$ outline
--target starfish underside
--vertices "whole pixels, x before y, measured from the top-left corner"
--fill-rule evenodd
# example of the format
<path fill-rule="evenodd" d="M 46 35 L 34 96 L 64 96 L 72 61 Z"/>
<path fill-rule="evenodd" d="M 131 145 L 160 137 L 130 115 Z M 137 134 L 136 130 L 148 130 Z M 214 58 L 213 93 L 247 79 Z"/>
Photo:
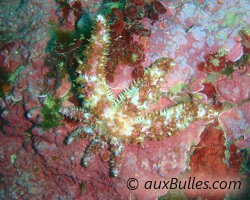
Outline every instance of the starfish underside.
<path fill-rule="evenodd" d="M 193 122 L 199 120 L 211 121 L 217 117 L 218 113 L 205 104 L 194 102 L 189 102 L 178 104 L 168 108 L 155 111 L 151 107 L 158 102 L 160 98 L 167 94 L 163 89 L 167 73 L 172 70 L 174 66 L 171 59 L 163 58 L 158 60 L 144 71 L 143 77 L 133 83 L 130 87 L 120 94 L 118 98 L 115 97 L 105 79 L 105 73 L 104 69 L 107 62 L 109 50 L 112 46 L 109 41 L 109 29 L 106 24 L 105 19 L 101 16 L 97 16 L 94 29 L 89 44 L 84 53 L 87 59 L 83 62 L 79 60 L 79 65 L 76 71 L 79 74 L 76 81 L 80 86 L 78 91 L 80 95 L 85 97 L 83 106 L 80 108 L 64 108 L 60 111 L 63 115 L 79 121 L 79 128 L 69 135 L 65 142 L 68 144 L 83 134 L 90 136 L 91 140 L 88 146 L 85 150 L 81 164 L 86 167 L 93 156 L 93 152 L 109 143 L 111 153 L 110 164 L 110 172 L 114 177 L 118 177 L 121 170 L 122 162 L 122 152 L 124 148 L 124 143 L 143 143 L 144 140 L 160 140 L 172 135 L 188 126 Z"/>

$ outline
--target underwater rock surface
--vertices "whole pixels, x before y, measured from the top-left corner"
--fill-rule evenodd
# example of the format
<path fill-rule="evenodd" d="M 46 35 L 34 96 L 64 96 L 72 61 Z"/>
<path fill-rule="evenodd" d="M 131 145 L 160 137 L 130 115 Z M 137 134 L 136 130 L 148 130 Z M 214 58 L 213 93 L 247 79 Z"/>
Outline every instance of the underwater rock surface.
<path fill-rule="evenodd" d="M 131 43 L 135 41 L 143 45 L 145 58 L 140 67 L 144 69 L 160 58 L 165 57 L 173 58 L 176 67 L 167 76 L 164 87 L 171 95 L 161 100 L 159 105 L 154 105 L 153 109 L 171 106 L 177 102 L 192 99 L 213 105 L 221 113 L 217 122 L 208 125 L 201 121 L 195 122 L 177 134 L 160 141 L 146 141 L 142 144 L 126 144 L 120 178 L 111 177 L 109 171 L 109 147 L 105 146 L 95 157 L 94 161 L 89 164 L 88 168 L 84 168 L 80 164 L 84 149 L 89 144 L 88 139 L 81 139 L 71 145 L 64 145 L 65 138 L 79 126 L 75 121 L 65 119 L 57 112 L 62 105 L 80 106 L 75 90 L 74 73 L 81 45 L 87 45 L 88 33 L 77 39 L 76 24 L 82 14 L 89 13 L 89 19 L 93 20 L 99 8 L 103 4 L 101 0 L 75 1 L 34 0 L 30 1 L 0 1 L 0 34 L 4 36 L 0 38 L 0 180 L 0 199 L 155 199 L 168 193 L 168 190 L 145 190 L 143 183 L 149 180 L 157 181 L 180 177 L 196 176 L 202 179 L 220 177 L 241 178 L 242 182 L 247 180 L 249 170 L 245 170 L 250 143 L 249 134 L 249 63 L 249 27 L 250 23 L 249 2 L 245 0 L 219 1 L 215 0 L 207 1 L 129 1 L 130 12 L 140 14 L 145 7 L 146 16 L 138 19 L 138 25 L 150 31 L 151 35 L 137 35 L 135 30 L 130 39 Z M 114 74 L 114 81 L 108 84 L 116 95 L 133 82 L 133 68 L 127 60 L 118 64 Z M 228 192 L 223 192 L 219 195 L 205 191 L 187 191 L 185 197 L 201 197 L 209 199 L 223 199 Z M 128 190 L 126 183 L 129 178 L 137 178 L 140 184 L 136 190 Z M 52 41 L 56 37 L 61 41 L 60 45 Z M 65 43 L 74 39 L 71 46 Z M 138 55 L 140 51 L 130 50 Z M 118 7 L 117 0 L 112 6 Z M 240 33 L 243 29 L 244 38 Z M 166 10 L 162 10 L 162 5 Z"/>

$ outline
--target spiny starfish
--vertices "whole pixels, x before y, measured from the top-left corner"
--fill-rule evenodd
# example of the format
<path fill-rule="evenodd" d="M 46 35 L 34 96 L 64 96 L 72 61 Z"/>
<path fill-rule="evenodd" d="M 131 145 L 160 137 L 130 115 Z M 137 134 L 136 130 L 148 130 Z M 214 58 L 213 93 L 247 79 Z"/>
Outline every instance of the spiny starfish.
<path fill-rule="evenodd" d="M 190 125 L 193 121 L 200 120 L 210 121 L 217 117 L 218 113 L 205 104 L 193 102 L 189 102 L 178 104 L 174 106 L 156 111 L 152 111 L 152 105 L 158 102 L 160 97 L 164 95 L 163 84 L 166 79 L 166 74 L 173 68 L 172 59 L 163 58 L 156 61 L 153 65 L 146 69 L 142 78 L 136 81 L 127 89 L 121 93 L 116 99 L 105 79 L 105 73 L 104 69 L 107 62 L 109 50 L 111 45 L 109 41 L 109 30 L 103 17 L 100 14 L 96 19 L 95 25 L 90 42 L 84 53 L 87 59 L 85 62 L 79 61 L 79 65 L 76 71 L 78 75 L 76 82 L 80 85 L 78 94 L 86 96 L 82 108 L 62 108 L 61 113 L 65 116 L 80 121 L 80 127 L 70 134 L 66 140 L 66 144 L 70 144 L 76 138 L 83 134 L 87 134 L 91 136 L 91 141 L 86 149 L 81 162 L 82 166 L 87 166 L 92 157 L 94 150 L 102 147 L 106 144 L 110 145 L 111 154 L 110 163 L 110 172 L 114 177 L 118 177 L 122 166 L 122 152 L 124 148 L 124 143 L 143 143 L 144 140 L 159 140 L 172 135 Z"/>

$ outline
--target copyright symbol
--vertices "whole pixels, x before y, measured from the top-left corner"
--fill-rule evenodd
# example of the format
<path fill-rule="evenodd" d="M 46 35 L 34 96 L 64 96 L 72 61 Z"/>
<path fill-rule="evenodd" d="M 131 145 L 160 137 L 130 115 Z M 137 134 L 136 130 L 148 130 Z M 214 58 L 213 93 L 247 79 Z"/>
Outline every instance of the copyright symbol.
<path fill-rule="evenodd" d="M 138 188 L 139 184 L 138 180 L 134 178 L 131 178 L 127 180 L 127 188 L 130 190 L 136 190 Z"/>

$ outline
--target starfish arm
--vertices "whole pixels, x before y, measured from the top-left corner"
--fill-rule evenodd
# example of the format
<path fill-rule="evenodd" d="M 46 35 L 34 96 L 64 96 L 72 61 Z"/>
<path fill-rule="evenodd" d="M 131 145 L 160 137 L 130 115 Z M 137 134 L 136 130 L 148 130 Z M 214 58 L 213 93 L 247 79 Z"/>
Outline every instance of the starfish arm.
<path fill-rule="evenodd" d="M 86 96 L 85 100 L 85 104 L 84 106 L 90 109 L 94 109 L 99 104 L 110 102 L 114 99 L 114 97 L 111 91 L 109 86 L 106 81 L 105 76 L 105 71 L 104 69 L 107 63 L 107 57 L 109 53 L 109 29 L 103 16 L 98 15 L 93 29 L 91 38 L 90 43 L 84 51 L 84 55 L 86 55 L 86 61 L 84 62 L 80 61 L 80 63 L 76 71 L 78 74 L 76 81 L 80 86 L 78 90 L 79 93 Z"/>
<path fill-rule="evenodd" d="M 89 39 L 89 44 L 84 51 L 83 54 L 86 55 L 86 61 L 84 62 L 80 61 L 79 65 L 76 71 L 79 75 L 86 75 L 86 80 L 92 76 L 97 75 L 97 74 L 104 75 L 104 68 L 106 64 L 108 54 L 109 50 L 109 29 L 106 23 L 105 19 L 102 15 L 98 15 L 95 21 L 95 26 L 94 24 L 93 28 L 90 40 Z"/>
<path fill-rule="evenodd" d="M 119 140 L 120 141 L 116 140 L 114 143 L 114 137 L 113 140 L 111 142 L 111 148 L 110 165 L 110 173 L 112 176 L 117 178 L 118 177 L 120 173 L 122 168 L 123 153 L 124 145 L 123 147 L 123 142 Z"/>
<path fill-rule="evenodd" d="M 171 136 L 179 131 L 183 130 L 187 127 L 193 122 L 199 120 L 203 120 L 206 122 L 210 122 L 217 118 L 219 113 L 211 108 L 207 104 L 201 103 L 195 103 L 187 102 L 170 107 L 159 111 L 155 111 L 150 113 L 143 117 L 138 117 L 135 121 L 135 125 L 139 126 L 140 136 L 136 138 L 138 142 L 144 141 L 146 138 L 152 140 L 156 140 L 163 139 L 167 136 Z"/>
<path fill-rule="evenodd" d="M 84 129 L 83 128 L 79 128 L 77 129 L 70 134 L 65 140 L 66 145 L 67 144 L 71 144 L 74 140 L 74 139 L 79 137 L 80 134 L 84 132 Z"/>
<path fill-rule="evenodd" d="M 97 136 L 96 138 L 92 139 L 91 140 L 89 144 L 85 150 L 84 153 L 83 157 L 81 161 L 81 165 L 85 167 L 87 167 L 90 160 L 91 161 L 93 158 L 93 153 L 95 154 L 97 150 L 99 150 L 101 148 L 102 142 L 100 141 L 100 137 Z"/>
<path fill-rule="evenodd" d="M 134 82 L 130 87 L 120 94 L 118 100 L 117 99 L 117 104 L 129 109 L 130 107 L 134 108 L 136 112 L 145 110 L 149 110 L 152 105 L 152 104 L 157 103 L 159 99 L 164 93 L 164 89 L 163 85 L 166 80 L 166 76 L 173 68 L 174 64 L 172 63 L 172 59 L 165 58 L 161 58 L 156 61 L 155 62 L 152 66 L 146 69 L 145 70 L 143 77 Z"/>
<path fill-rule="evenodd" d="M 81 108 L 75 107 L 65 107 L 60 110 L 60 113 L 64 116 L 69 118 L 72 119 L 79 121 L 83 121 L 84 123 L 84 121 L 89 119 L 90 118 L 90 114 L 86 112 Z"/>
<path fill-rule="evenodd" d="M 75 139 L 76 138 L 80 138 L 78 137 L 82 134 L 86 134 L 93 135 L 94 133 L 93 128 L 89 126 L 86 126 L 78 128 L 69 135 L 65 140 L 65 144 L 71 144 Z"/>

